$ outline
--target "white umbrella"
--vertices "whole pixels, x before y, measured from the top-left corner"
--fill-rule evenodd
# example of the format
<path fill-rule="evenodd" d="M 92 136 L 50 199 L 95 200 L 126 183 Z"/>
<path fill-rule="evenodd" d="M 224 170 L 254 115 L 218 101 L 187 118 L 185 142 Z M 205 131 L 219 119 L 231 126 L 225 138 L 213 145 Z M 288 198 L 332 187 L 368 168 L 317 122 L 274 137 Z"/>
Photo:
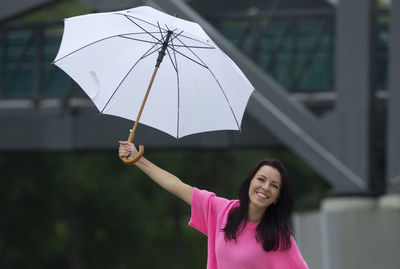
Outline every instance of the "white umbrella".
<path fill-rule="evenodd" d="M 147 6 L 113 12 L 89 14 L 65 19 L 65 27 L 59 51 L 53 63 L 59 67 L 75 80 L 91 99 L 101 113 L 113 115 L 136 121 L 128 140 L 132 143 L 138 122 L 156 128 L 177 138 L 196 133 L 217 130 L 239 130 L 245 108 L 254 88 L 242 72 L 230 58 L 220 50 L 198 24 L 174 17 Z M 162 67 L 155 77 L 162 60 Z M 143 155 L 143 147 L 138 151 Z"/>

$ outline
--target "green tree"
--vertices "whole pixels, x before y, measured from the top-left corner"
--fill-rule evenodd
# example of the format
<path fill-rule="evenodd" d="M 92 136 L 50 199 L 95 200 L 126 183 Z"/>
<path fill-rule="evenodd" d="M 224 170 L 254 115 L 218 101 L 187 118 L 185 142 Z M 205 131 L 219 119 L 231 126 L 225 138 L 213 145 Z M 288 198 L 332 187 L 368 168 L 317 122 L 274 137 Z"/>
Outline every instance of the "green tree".
<path fill-rule="evenodd" d="M 190 217 L 190 207 L 172 195 L 164 191 L 135 167 L 123 165 L 115 152 L 100 151 L 96 152 L 54 153 L 0 153 L 0 267 L 5 269 L 12 268 L 71 268 L 75 269 L 86 268 L 204 268 L 206 264 L 206 237 L 187 225 Z M 216 151 L 200 150 L 147 151 L 146 156 L 161 167 L 173 173 L 187 183 L 203 189 L 207 189 L 227 198 L 235 199 L 239 185 L 250 167 L 263 158 L 270 156 L 278 157 L 287 165 L 296 190 L 298 203 L 297 210 L 317 209 L 320 200 L 328 189 L 327 184 L 296 156 L 285 149 L 277 148 L 273 149 L 222 150 Z"/>

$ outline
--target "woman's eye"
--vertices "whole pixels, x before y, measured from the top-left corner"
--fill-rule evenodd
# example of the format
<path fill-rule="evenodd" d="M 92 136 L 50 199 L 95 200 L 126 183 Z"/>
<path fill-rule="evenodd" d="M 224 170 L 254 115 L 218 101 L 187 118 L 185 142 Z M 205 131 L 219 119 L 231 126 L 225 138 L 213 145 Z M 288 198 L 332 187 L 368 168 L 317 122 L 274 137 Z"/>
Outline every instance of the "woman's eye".
<path fill-rule="evenodd" d="M 263 182 L 264 181 L 266 180 L 263 178 L 258 178 L 258 180 Z"/>

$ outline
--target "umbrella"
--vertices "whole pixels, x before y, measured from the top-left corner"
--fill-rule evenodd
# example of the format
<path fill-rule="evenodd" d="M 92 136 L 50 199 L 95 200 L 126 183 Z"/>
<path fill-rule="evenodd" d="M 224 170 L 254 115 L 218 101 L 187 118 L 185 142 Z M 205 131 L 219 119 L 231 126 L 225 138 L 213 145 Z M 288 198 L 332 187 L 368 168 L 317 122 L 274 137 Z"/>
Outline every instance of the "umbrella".
<path fill-rule="evenodd" d="M 88 95 L 101 113 L 117 116 L 136 121 L 128 139 L 132 143 L 139 122 L 160 130 L 177 138 L 196 133 L 219 130 L 240 130 L 240 126 L 247 102 L 254 88 L 238 67 L 210 38 L 198 24 L 172 16 L 147 6 L 143 6 L 132 9 L 112 12 L 90 14 L 68 18 L 64 20 L 65 27 L 59 51 L 53 63 L 66 72 Z M 145 148 L 140 144 L 138 157 L 132 163 L 139 160 Z M 162 62 L 162 68 L 157 72 Z"/>

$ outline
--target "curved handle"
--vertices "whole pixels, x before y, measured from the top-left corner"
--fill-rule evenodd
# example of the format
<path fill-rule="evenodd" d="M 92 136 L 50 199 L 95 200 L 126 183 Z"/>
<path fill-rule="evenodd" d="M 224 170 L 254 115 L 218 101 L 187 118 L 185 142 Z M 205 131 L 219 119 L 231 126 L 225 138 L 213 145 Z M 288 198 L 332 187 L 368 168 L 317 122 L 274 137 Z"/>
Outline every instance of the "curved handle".
<path fill-rule="evenodd" d="M 126 165 L 133 165 L 135 163 L 143 156 L 144 152 L 144 146 L 142 145 L 139 146 L 139 151 L 136 157 L 132 160 L 128 160 L 128 158 L 127 157 L 123 157 L 122 160 Z"/>

